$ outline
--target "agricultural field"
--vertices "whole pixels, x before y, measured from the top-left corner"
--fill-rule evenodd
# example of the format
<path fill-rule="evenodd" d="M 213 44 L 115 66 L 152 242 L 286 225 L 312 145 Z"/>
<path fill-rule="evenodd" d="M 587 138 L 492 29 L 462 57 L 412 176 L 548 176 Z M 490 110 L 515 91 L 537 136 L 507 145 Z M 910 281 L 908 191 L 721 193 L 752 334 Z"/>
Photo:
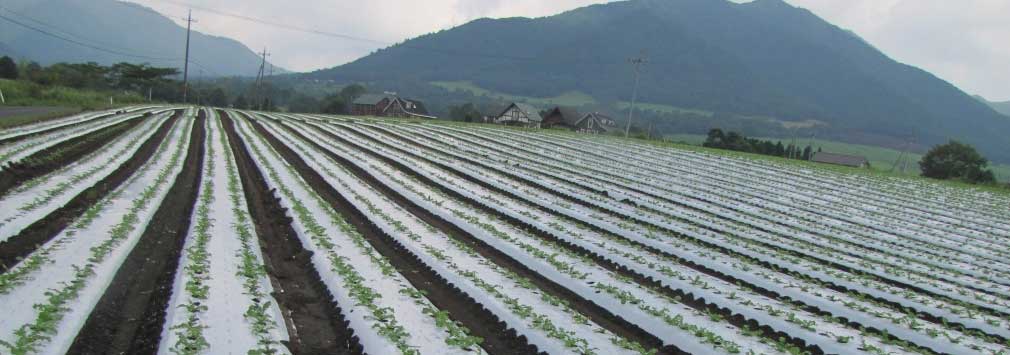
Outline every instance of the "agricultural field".
<path fill-rule="evenodd" d="M 899 177 L 880 176 L 643 144 L 624 139 L 430 122 L 256 112 L 184 106 L 136 106 L 118 110 L 86 113 L 0 131 L 0 354 L 124 353 L 133 354 L 880 354 L 1010 354 L 1010 195 Z"/>

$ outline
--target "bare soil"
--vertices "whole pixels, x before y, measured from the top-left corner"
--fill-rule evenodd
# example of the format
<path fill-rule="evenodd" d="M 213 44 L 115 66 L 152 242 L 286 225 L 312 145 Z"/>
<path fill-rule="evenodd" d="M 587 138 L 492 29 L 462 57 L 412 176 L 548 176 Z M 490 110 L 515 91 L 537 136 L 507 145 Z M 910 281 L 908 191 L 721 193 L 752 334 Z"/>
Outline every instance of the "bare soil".
<path fill-rule="evenodd" d="M 275 195 L 275 191 L 269 188 L 263 175 L 257 167 L 236 131 L 233 121 L 226 112 L 220 111 L 223 124 L 236 160 L 249 210 L 254 222 L 265 264 L 275 291 L 273 295 L 286 319 L 290 340 L 286 344 L 293 354 L 359 354 L 363 352 L 361 345 L 332 295 L 321 280 L 311 261 L 312 252 L 305 249 L 291 225 L 292 220 Z"/>

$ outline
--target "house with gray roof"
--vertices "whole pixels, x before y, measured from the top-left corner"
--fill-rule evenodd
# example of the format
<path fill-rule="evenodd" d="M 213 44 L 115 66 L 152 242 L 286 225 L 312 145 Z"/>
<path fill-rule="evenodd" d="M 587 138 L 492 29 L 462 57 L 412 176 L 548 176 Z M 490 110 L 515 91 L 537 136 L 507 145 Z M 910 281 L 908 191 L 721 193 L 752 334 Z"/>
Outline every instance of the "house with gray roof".
<path fill-rule="evenodd" d="M 355 115 L 368 116 L 411 118 L 417 118 L 432 119 L 436 118 L 428 113 L 424 104 L 420 100 L 408 99 L 399 97 L 394 94 L 365 94 L 352 101 L 351 114 Z"/>
<path fill-rule="evenodd" d="M 542 120 L 538 109 L 531 105 L 523 103 L 517 103 L 513 102 L 497 115 L 493 118 L 492 123 L 513 126 L 520 126 L 530 128 L 540 128 Z"/>

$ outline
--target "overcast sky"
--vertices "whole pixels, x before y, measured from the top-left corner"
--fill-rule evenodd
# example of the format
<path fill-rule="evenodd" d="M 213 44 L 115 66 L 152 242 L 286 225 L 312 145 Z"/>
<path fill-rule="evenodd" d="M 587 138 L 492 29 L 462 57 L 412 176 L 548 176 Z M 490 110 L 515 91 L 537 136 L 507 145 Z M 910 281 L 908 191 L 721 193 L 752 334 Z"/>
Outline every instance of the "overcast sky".
<path fill-rule="evenodd" d="M 281 29 L 196 9 L 193 14 L 199 21 L 194 27 L 201 32 L 234 38 L 257 51 L 266 46 L 273 54 L 269 60 L 290 70 L 305 71 L 335 66 L 361 57 L 380 47 L 423 34 L 453 27 L 480 17 L 545 16 L 604 0 L 311 0 L 126 0 L 144 4 L 176 19 L 184 16 L 186 10 L 179 2 L 316 30 L 374 40 L 379 42 L 358 41 L 328 37 Z M 896 60 L 923 68 L 973 94 L 980 94 L 992 100 L 1010 101 L 1010 0 L 785 0 L 793 5 L 806 8 L 832 23 L 855 32 Z"/>

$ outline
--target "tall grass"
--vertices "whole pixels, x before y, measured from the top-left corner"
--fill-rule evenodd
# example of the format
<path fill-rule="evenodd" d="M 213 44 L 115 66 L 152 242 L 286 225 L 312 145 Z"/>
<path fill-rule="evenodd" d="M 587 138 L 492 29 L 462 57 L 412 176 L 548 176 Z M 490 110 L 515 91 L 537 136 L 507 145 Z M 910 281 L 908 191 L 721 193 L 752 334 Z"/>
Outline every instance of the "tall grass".
<path fill-rule="evenodd" d="M 6 106 L 53 106 L 78 108 L 82 110 L 92 110 L 110 108 L 110 96 L 114 105 L 133 104 L 145 102 L 145 98 L 137 93 L 129 92 L 104 92 L 78 89 L 56 86 L 45 86 L 25 81 L 16 81 L 0 79 L 0 87 L 6 100 Z"/>

